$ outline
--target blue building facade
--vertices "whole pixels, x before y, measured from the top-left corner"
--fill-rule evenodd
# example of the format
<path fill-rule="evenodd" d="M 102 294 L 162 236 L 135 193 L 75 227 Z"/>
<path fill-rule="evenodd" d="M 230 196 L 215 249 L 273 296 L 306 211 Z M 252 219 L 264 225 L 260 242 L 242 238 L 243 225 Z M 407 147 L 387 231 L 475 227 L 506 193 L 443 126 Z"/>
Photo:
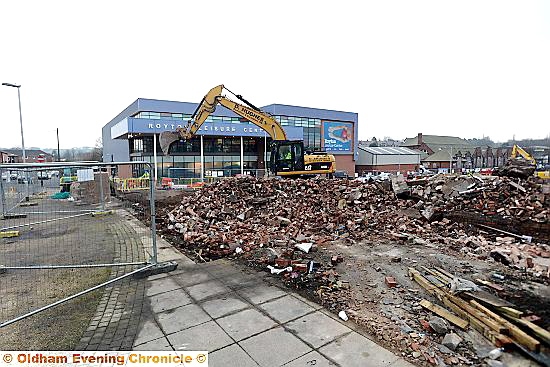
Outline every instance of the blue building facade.
<path fill-rule="evenodd" d="M 264 130 L 254 125 L 222 106 L 218 106 L 190 141 L 173 143 L 167 156 L 163 155 L 158 142 L 158 135 L 164 131 L 172 131 L 185 125 L 197 107 L 196 103 L 181 102 L 147 99 L 140 99 L 135 101 L 102 128 L 104 162 L 143 161 L 154 162 L 155 146 L 158 177 L 216 177 L 233 175 L 241 173 L 254 174 L 263 173 L 269 160 L 269 137 Z M 271 104 L 260 109 L 272 115 L 284 128 L 290 140 L 303 140 L 305 149 L 313 151 L 323 150 L 335 155 L 337 170 L 346 170 L 350 174 L 354 173 L 357 155 L 358 137 L 358 113 L 335 111 L 278 104 Z"/>

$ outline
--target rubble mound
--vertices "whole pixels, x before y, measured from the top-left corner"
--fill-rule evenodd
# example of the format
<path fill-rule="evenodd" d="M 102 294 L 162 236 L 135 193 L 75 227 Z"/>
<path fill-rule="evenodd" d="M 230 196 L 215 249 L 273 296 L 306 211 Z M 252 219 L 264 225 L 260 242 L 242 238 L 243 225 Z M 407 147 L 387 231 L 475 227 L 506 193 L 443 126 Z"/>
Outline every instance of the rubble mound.
<path fill-rule="evenodd" d="M 191 196 L 184 197 L 181 204 L 168 213 L 168 229 L 179 233 L 187 244 L 202 247 L 216 247 L 220 249 L 220 254 L 232 252 L 239 246 L 246 252 L 252 247 L 279 247 L 307 241 L 319 244 L 337 239 L 347 238 L 351 241 L 361 240 L 367 230 L 374 232 L 383 231 L 389 217 L 395 217 L 396 210 L 401 206 L 393 193 L 386 191 L 379 185 L 366 185 L 358 181 L 350 181 L 319 179 L 297 179 L 293 180 L 261 179 L 247 176 L 222 180 L 206 186 Z"/>
<path fill-rule="evenodd" d="M 533 176 L 526 179 L 504 177 L 471 175 L 473 176 L 436 176 L 424 185 L 416 185 L 411 188 L 411 195 L 418 200 L 421 200 L 426 207 L 437 212 L 464 211 L 488 215 L 499 215 L 506 218 L 517 218 L 522 221 L 528 220 L 539 223 L 548 223 L 550 202 L 550 183 L 546 183 L 541 179 Z"/>
<path fill-rule="evenodd" d="M 503 167 L 496 168 L 494 171 L 495 174 L 499 176 L 514 177 L 519 178 L 526 179 L 533 175 L 536 169 L 535 164 L 520 158 L 510 158 Z"/>

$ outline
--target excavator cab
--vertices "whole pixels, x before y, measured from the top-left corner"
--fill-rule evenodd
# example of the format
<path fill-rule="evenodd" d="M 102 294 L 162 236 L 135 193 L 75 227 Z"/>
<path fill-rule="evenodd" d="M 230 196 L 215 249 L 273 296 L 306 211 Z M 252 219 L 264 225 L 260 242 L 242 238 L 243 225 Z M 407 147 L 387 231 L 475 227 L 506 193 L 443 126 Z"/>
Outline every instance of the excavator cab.
<path fill-rule="evenodd" d="M 302 141 L 293 141 L 284 140 L 280 141 L 273 141 L 271 147 L 270 170 L 272 174 L 288 175 L 289 176 L 298 171 L 304 171 L 304 149 Z"/>

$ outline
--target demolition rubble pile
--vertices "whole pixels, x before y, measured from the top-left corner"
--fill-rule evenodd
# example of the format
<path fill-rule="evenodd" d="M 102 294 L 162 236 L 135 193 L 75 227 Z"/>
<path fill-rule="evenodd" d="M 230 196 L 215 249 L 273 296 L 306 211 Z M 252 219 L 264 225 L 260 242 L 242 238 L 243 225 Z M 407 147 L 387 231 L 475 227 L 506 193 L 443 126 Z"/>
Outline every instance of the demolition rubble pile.
<path fill-rule="evenodd" d="M 257 247 L 273 248 L 292 247 L 299 243 L 308 243 L 317 246 L 339 239 L 347 239 L 352 242 L 363 239 L 365 230 L 374 233 L 382 233 L 387 225 L 392 229 L 395 221 L 395 214 L 401 205 L 392 192 L 387 192 L 375 185 L 367 185 L 354 181 L 324 180 L 285 180 L 269 179 L 259 180 L 249 176 L 219 181 L 203 188 L 191 196 L 184 197 L 182 203 L 168 214 L 168 229 L 179 233 L 187 244 L 200 247 L 212 254 L 222 256 L 234 252 L 238 248 L 245 252 Z"/>
<path fill-rule="evenodd" d="M 411 195 L 420 200 L 417 205 L 427 213 L 432 213 L 438 211 L 465 211 L 488 215 L 497 215 L 507 218 L 515 218 L 522 221 L 528 220 L 539 223 L 548 223 L 550 216 L 549 208 L 550 204 L 550 184 L 543 184 L 541 179 L 530 177 L 525 180 L 516 178 L 487 176 L 442 176 L 438 175 L 420 185 L 413 185 L 411 189 Z"/>
<path fill-rule="evenodd" d="M 467 231 L 459 224 L 440 217 L 436 222 L 434 214 L 458 210 L 525 218 L 538 223 L 548 223 L 550 195 L 540 183 L 533 179 L 523 181 L 506 178 L 453 177 L 443 178 L 437 176 L 422 186 L 418 185 L 411 188 L 411 196 L 417 200 L 399 200 L 393 192 L 378 183 L 368 184 L 353 180 L 285 180 L 242 177 L 223 180 L 207 185 L 192 195 L 183 197 L 182 203 L 160 219 L 159 226 L 163 234 L 179 238 L 183 249 L 191 250 L 201 259 L 213 259 L 233 255 L 254 259 L 277 268 L 273 272 L 292 266 L 294 271 L 311 272 L 312 268 L 296 254 L 304 254 L 337 240 L 352 244 L 364 239 L 377 240 L 393 239 L 405 242 L 453 249 L 481 259 L 492 258 L 507 265 L 525 269 L 537 276 L 549 276 L 547 259 L 550 249 L 548 245 L 537 243 L 529 244 L 521 243 L 521 239 L 501 236 L 494 239 Z"/>
<path fill-rule="evenodd" d="M 436 176 L 423 185 L 416 185 L 411 188 L 411 196 L 419 200 L 415 207 L 428 221 L 436 213 L 444 213 L 447 217 L 451 212 L 461 211 L 490 216 L 495 215 L 506 219 L 534 223 L 548 227 L 550 223 L 550 186 L 539 179 L 532 177 L 525 180 L 502 177 L 457 176 Z M 530 243 L 531 237 L 527 235 L 510 236 L 505 234 L 491 240 L 487 236 L 470 234 L 457 228 L 453 233 L 439 233 L 447 236 L 446 242 L 451 243 L 463 253 L 481 259 L 492 258 L 496 261 L 515 268 L 525 270 L 532 275 L 550 277 L 550 247 L 546 244 Z M 441 224 L 450 223 L 447 219 L 431 223 L 434 230 L 441 232 Z"/>

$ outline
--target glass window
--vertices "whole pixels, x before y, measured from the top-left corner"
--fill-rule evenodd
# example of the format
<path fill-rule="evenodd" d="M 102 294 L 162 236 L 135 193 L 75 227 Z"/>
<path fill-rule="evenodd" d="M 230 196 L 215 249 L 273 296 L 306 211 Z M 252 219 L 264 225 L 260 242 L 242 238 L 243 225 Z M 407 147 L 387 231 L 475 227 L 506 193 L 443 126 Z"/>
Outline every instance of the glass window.
<path fill-rule="evenodd" d="M 153 153 L 154 146 L 153 145 L 153 136 L 145 136 L 147 137 L 143 137 L 143 151 L 146 153 Z M 160 149 L 158 143 L 157 144 L 157 152 L 160 153 Z M 158 135 L 157 138 L 158 140 Z"/>
<path fill-rule="evenodd" d="M 131 149 L 131 153 L 143 152 L 143 140 L 140 138 L 135 138 L 131 140 L 130 145 Z"/>

